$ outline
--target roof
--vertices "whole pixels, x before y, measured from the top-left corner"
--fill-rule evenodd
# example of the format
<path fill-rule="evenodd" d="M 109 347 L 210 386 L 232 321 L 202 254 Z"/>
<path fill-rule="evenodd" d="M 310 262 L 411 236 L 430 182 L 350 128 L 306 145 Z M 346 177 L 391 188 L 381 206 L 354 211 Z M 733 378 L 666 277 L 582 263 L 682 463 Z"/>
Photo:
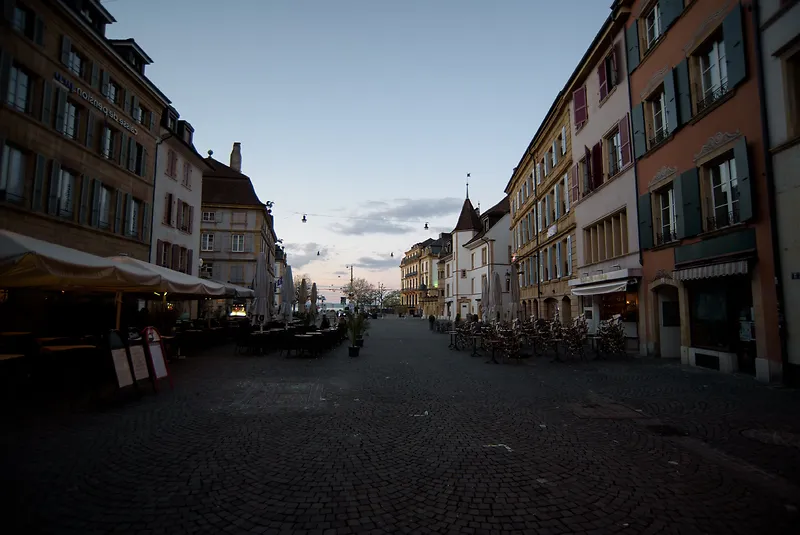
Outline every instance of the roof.
<path fill-rule="evenodd" d="M 254 206 L 264 206 L 257 195 L 249 177 L 208 156 L 205 161 L 211 169 L 203 174 L 202 202 L 208 204 L 228 204 Z"/>
<path fill-rule="evenodd" d="M 481 222 L 469 198 L 466 198 L 464 202 L 456 227 L 454 228 L 453 232 L 474 230 L 475 231 L 480 231 L 482 227 Z"/>
<path fill-rule="evenodd" d="M 501 201 L 482 214 L 481 219 L 485 219 L 488 220 L 487 225 L 481 229 L 482 230 L 462 246 L 467 246 L 477 241 L 485 236 L 505 215 L 510 213 L 510 200 L 507 194 Z"/>

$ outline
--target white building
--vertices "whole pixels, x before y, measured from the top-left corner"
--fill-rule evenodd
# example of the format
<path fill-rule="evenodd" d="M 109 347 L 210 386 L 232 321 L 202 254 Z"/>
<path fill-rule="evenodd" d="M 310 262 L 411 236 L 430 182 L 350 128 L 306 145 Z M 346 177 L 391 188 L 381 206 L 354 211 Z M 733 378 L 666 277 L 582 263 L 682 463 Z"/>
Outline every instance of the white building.
<path fill-rule="evenodd" d="M 204 159 L 193 146 L 193 127 L 187 122 L 179 119 L 179 114 L 173 107 L 167 107 L 163 112 L 160 130 L 161 135 L 156 154 L 156 173 L 154 187 L 152 233 L 149 262 L 195 276 L 199 275 L 200 226 L 203 172 L 209 169 Z"/>
<path fill-rule="evenodd" d="M 510 306 L 510 232 L 509 198 L 505 198 L 481 215 L 466 198 L 457 224 L 452 233 L 452 239 L 441 260 L 444 264 L 445 316 L 453 319 L 458 315 L 464 320 L 468 314 L 482 314 L 480 307 L 483 280 L 487 280 L 491 286 L 495 273 L 499 274 L 502 286 L 504 318 L 509 316 Z"/>
<path fill-rule="evenodd" d="M 758 3 L 761 32 L 760 62 L 764 85 L 762 99 L 765 106 L 768 133 L 765 143 L 768 150 L 767 175 L 772 174 L 774 182 L 775 206 L 771 208 L 777 226 L 778 242 L 776 246 L 780 256 L 776 269 L 780 274 L 778 289 L 782 291 L 783 313 L 785 317 L 784 343 L 787 360 L 784 364 L 783 376 L 791 383 L 800 382 L 800 306 L 800 281 L 796 280 L 800 271 L 800 243 L 797 238 L 797 207 L 800 203 L 800 143 L 800 79 L 800 4 L 777 0 L 762 0 Z M 769 371 L 763 375 L 777 375 L 778 371 Z"/>

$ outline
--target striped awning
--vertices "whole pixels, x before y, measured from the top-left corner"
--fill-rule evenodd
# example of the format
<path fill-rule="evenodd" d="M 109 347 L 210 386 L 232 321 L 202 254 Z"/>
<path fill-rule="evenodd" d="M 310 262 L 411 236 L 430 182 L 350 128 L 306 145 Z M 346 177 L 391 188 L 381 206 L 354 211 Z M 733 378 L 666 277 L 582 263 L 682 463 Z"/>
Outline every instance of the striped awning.
<path fill-rule="evenodd" d="M 744 275 L 748 273 L 749 266 L 747 260 L 741 260 L 737 261 L 688 268 L 673 271 L 673 275 L 676 280 L 684 281 L 736 275 Z"/>

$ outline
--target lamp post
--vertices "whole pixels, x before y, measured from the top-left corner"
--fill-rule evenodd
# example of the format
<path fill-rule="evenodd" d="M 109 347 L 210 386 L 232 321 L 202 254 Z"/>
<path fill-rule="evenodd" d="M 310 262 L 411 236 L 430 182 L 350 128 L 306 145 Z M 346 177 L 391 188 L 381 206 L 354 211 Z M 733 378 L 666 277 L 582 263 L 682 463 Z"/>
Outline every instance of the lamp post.
<path fill-rule="evenodd" d="M 354 289 L 354 282 L 353 267 L 354 267 L 351 263 L 351 265 L 345 267 L 350 269 L 350 285 L 349 289 L 348 296 L 350 300 L 352 304 L 355 296 Z"/>

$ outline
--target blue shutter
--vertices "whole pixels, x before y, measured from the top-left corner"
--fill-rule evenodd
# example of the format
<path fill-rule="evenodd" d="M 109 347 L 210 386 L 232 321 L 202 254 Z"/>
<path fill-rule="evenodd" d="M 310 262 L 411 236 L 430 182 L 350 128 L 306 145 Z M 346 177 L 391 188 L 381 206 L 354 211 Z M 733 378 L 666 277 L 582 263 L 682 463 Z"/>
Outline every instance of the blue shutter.
<path fill-rule="evenodd" d="M 116 202 L 114 218 L 114 233 L 119 234 L 122 228 L 123 204 L 123 194 L 120 190 L 116 190 L 115 197 L 116 195 Z"/>
<path fill-rule="evenodd" d="M 691 85 L 689 75 L 689 70 L 687 60 L 685 59 L 674 68 L 674 76 L 677 105 L 678 118 L 678 125 L 681 126 L 686 124 L 691 120 L 692 116 Z"/>
<path fill-rule="evenodd" d="M 738 200 L 739 220 L 743 222 L 753 218 L 754 214 L 753 192 L 752 183 L 750 175 L 749 162 L 747 151 L 747 141 L 743 135 L 736 143 L 734 147 L 734 153 L 735 163 L 738 185 Z"/>
<path fill-rule="evenodd" d="M 634 19 L 632 25 L 625 31 L 626 39 L 628 74 L 632 73 L 638 66 L 640 62 L 639 37 L 638 34 L 638 21 Z"/>
<path fill-rule="evenodd" d="M 99 222 L 100 198 L 102 185 L 100 181 L 96 179 L 92 180 L 92 210 L 90 218 L 90 222 L 91 226 L 95 227 L 99 227 Z"/>
<path fill-rule="evenodd" d="M 659 7 L 661 15 L 662 32 L 665 33 L 667 30 L 681 14 L 683 10 L 683 4 L 684 0 L 659 0 Z"/>
<path fill-rule="evenodd" d="M 100 70 L 97 62 L 93 61 L 91 71 L 91 85 L 94 89 L 98 89 L 100 78 Z M 101 93 L 105 96 L 107 96 L 107 93 Z"/>
<path fill-rule="evenodd" d="M 70 60 L 71 44 L 71 39 L 66 35 L 62 35 L 61 54 L 61 61 L 65 66 L 69 67 Z"/>
<path fill-rule="evenodd" d="M 678 111 L 674 75 L 674 71 L 670 70 L 666 74 L 663 80 L 665 96 L 666 117 L 667 135 L 671 135 L 678 129 Z"/>
<path fill-rule="evenodd" d="M 676 234 L 679 239 L 695 236 L 703 231 L 701 195 L 698 168 L 691 168 L 675 179 L 674 184 L 675 213 L 676 223 Z"/>
<path fill-rule="evenodd" d="M 638 218 L 640 249 L 644 250 L 652 248 L 654 243 L 651 201 L 651 193 L 646 193 L 638 197 Z"/>
<path fill-rule="evenodd" d="M 633 107 L 631 111 L 632 136 L 634 148 L 634 157 L 637 159 L 641 158 L 647 151 L 647 144 L 645 123 L 644 116 L 644 107 L 642 102 L 638 105 Z M 587 165 L 589 165 L 589 161 L 587 157 Z"/>
<path fill-rule="evenodd" d="M 733 89 L 746 78 L 746 53 L 743 32 L 741 8 L 740 4 L 737 2 L 732 10 L 723 21 L 723 36 L 725 44 L 728 84 L 727 86 L 729 90 Z"/>
<path fill-rule="evenodd" d="M 60 180 L 61 168 L 59 162 L 53 160 L 51 166 L 51 174 L 50 178 L 47 211 L 51 215 L 57 215 L 58 211 L 57 203 L 58 199 L 58 192 Z"/>
<path fill-rule="evenodd" d="M 40 117 L 40 121 L 48 126 L 51 126 L 52 100 L 52 84 L 45 80 L 43 83 L 43 87 Z"/>
<path fill-rule="evenodd" d="M 31 210 L 38 211 L 42 210 L 42 200 L 44 185 L 46 170 L 46 158 L 42 155 L 36 154 L 36 164 L 34 175 L 34 181 L 31 202 Z"/>
<path fill-rule="evenodd" d="M 89 209 L 90 178 L 84 174 L 81 178 L 80 200 L 79 211 L 79 223 L 83 224 L 87 224 L 87 216 Z"/>
<path fill-rule="evenodd" d="M 10 81 L 10 73 L 12 65 L 12 59 L 10 54 L 4 50 L 0 50 L 0 103 L 5 104 L 7 99 L 7 94 Z"/>
<path fill-rule="evenodd" d="M 144 243 L 150 243 L 150 204 L 143 201 L 141 211 L 141 216 L 142 220 L 141 227 L 142 230 L 141 239 Z"/>

